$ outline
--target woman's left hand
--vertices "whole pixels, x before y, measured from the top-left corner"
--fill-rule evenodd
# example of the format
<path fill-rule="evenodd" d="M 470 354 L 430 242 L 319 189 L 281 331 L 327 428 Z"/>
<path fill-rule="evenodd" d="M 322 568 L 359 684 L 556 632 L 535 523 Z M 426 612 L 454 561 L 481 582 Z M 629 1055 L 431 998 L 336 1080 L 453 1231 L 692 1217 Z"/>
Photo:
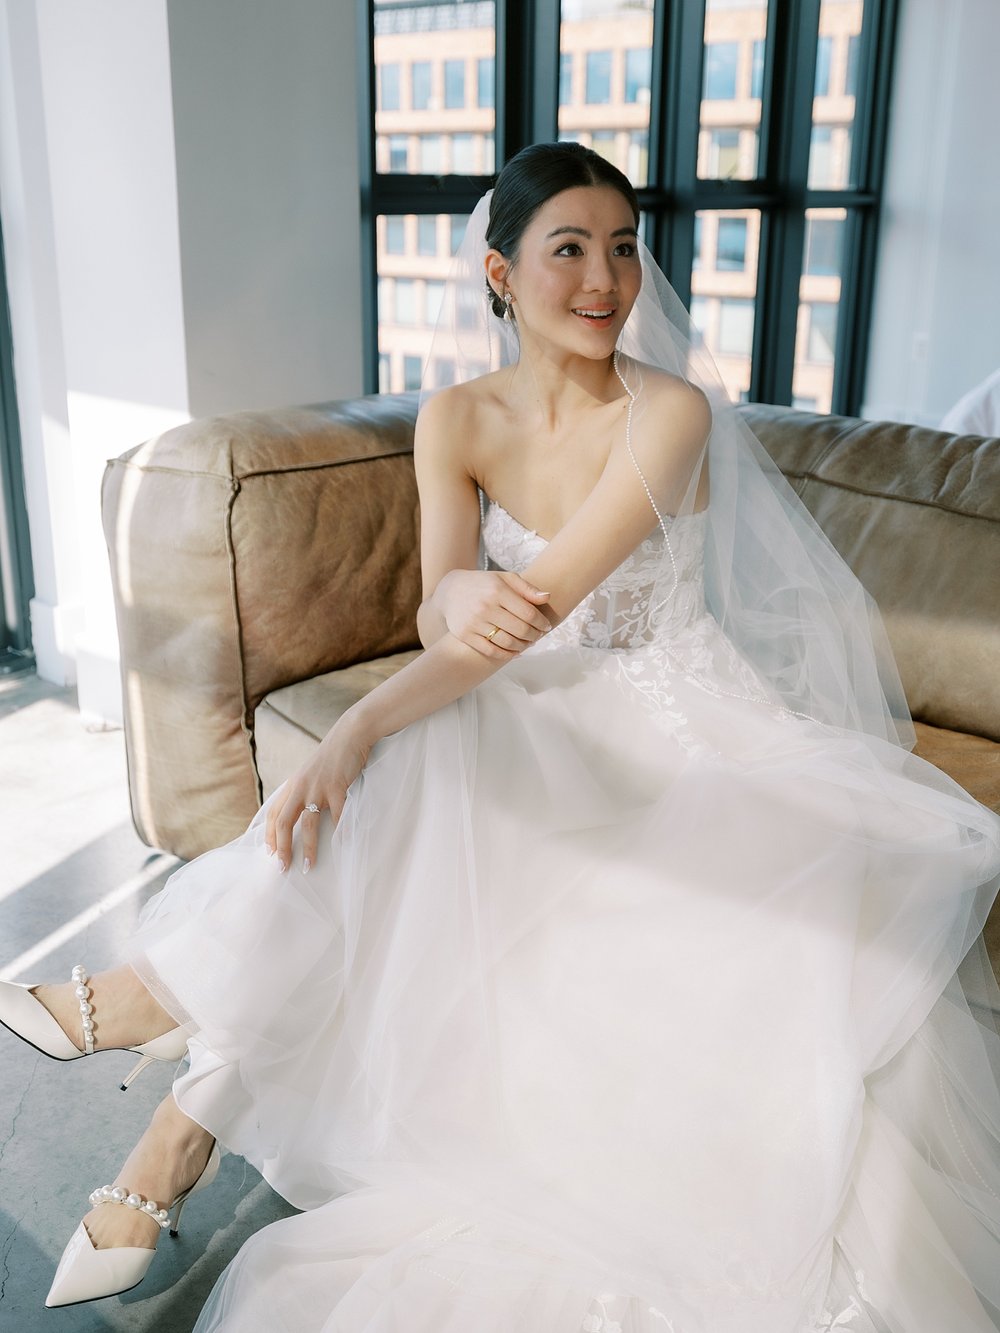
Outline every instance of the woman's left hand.
<path fill-rule="evenodd" d="M 268 851 L 276 856 L 283 871 L 291 865 L 294 827 L 300 822 L 304 874 L 315 864 L 321 812 L 328 809 L 334 828 L 338 822 L 346 800 L 348 789 L 364 768 L 372 742 L 363 738 L 347 713 L 337 722 L 321 743 L 314 757 L 286 782 L 273 797 L 267 814 L 265 840 Z"/>

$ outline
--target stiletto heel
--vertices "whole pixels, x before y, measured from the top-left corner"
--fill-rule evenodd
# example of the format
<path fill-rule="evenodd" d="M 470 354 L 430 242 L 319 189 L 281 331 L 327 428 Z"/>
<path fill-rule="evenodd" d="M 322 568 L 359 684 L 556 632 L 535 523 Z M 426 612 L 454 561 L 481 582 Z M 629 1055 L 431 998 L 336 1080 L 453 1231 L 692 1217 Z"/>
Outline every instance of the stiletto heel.
<path fill-rule="evenodd" d="M 117 1247 L 109 1249 L 95 1249 L 82 1220 L 64 1251 L 45 1302 L 48 1308 L 81 1303 L 123 1293 L 135 1287 L 144 1279 L 156 1251 L 145 1247 Z M 91 1206 L 107 1203 L 121 1204 L 142 1212 L 173 1236 L 177 1236 L 181 1211 L 189 1198 L 212 1183 L 218 1172 L 221 1159 L 217 1143 L 213 1143 L 207 1163 L 194 1184 L 176 1196 L 168 1208 L 158 1208 L 157 1203 L 120 1187 L 104 1186 L 90 1193 Z"/>
<path fill-rule="evenodd" d="M 68 1061 L 110 1050 L 126 1049 L 142 1057 L 122 1083 L 122 1091 L 127 1088 L 149 1063 L 156 1060 L 177 1064 L 184 1056 L 187 1048 L 187 1035 L 183 1028 L 177 1027 L 143 1044 L 127 1047 L 105 1047 L 95 1050 L 92 996 L 87 973 L 81 964 L 73 968 L 72 977 L 79 1005 L 83 1043 L 82 1051 L 69 1039 L 56 1020 L 32 993 L 34 984 L 0 982 L 0 1024 L 38 1051 L 53 1059 Z"/>

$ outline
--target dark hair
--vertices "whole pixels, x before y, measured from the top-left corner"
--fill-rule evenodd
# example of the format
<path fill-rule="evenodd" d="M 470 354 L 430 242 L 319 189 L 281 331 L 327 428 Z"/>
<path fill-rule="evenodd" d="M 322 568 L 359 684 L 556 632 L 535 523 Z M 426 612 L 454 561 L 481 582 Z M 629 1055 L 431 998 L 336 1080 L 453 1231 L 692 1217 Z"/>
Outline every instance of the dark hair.
<path fill-rule="evenodd" d="M 501 170 L 496 180 L 490 205 L 486 236 L 487 247 L 498 251 L 512 263 L 516 261 L 523 233 L 537 212 L 548 200 L 564 190 L 584 186 L 606 186 L 617 190 L 630 206 L 637 228 L 639 223 L 639 204 L 633 185 L 619 169 L 591 149 L 575 142 L 533 144 L 520 151 Z M 505 308 L 503 301 L 487 283 L 493 313 L 502 318 Z"/>

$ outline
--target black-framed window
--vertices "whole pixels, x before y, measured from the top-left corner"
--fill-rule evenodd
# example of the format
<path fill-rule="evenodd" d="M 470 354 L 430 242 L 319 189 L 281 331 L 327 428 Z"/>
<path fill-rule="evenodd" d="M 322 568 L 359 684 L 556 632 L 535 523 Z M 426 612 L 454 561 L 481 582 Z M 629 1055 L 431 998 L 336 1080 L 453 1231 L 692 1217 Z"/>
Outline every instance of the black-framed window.
<path fill-rule="evenodd" d="M 645 238 L 716 355 L 733 399 L 815 402 L 820 411 L 857 412 L 862 398 L 897 0 L 608 0 L 600 7 L 544 0 L 357 0 L 363 19 L 363 205 L 369 279 L 365 288 L 368 387 L 377 385 L 379 320 L 393 388 L 403 387 L 403 357 L 419 353 L 413 338 L 424 326 L 389 323 L 401 306 L 392 286 L 397 280 L 442 281 L 471 207 L 492 182 L 491 172 L 527 143 L 556 138 L 581 140 L 620 165 L 639 190 Z M 391 254 L 380 217 L 410 217 L 404 232 L 413 254 Z M 394 108 L 390 65 L 401 69 L 399 110 Z M 376 301 L 376 276 L 388 281 L 389 304 Z M 448 75 L 448 64 L 462 65 L 463 103 L 457 107 L 458 74 Z M 431 254 L 427 217 L 440 244 Z"/>

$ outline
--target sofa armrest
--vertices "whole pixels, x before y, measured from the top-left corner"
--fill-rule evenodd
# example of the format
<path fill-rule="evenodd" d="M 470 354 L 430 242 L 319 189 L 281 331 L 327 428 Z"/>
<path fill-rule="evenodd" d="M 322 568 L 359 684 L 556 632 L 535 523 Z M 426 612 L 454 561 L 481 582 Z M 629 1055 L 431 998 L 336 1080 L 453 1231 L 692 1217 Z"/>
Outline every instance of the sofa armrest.
<path fill-rule="evenodd" d="M 107 463 L 101 505 L 111 564 L 121 649 L 124 721 L 133 817 L 142 840 L 188 858 L 239 835 L 260 805 L 261 791 L 254 750 L 254 711 L 265 693 L 317 674 L 418 646 L 415 615 L 420 596 L 418 501 L 411 462 L 416 395 L 371 397 L 312 407 L 237 414 L 187 423 Z"/>

